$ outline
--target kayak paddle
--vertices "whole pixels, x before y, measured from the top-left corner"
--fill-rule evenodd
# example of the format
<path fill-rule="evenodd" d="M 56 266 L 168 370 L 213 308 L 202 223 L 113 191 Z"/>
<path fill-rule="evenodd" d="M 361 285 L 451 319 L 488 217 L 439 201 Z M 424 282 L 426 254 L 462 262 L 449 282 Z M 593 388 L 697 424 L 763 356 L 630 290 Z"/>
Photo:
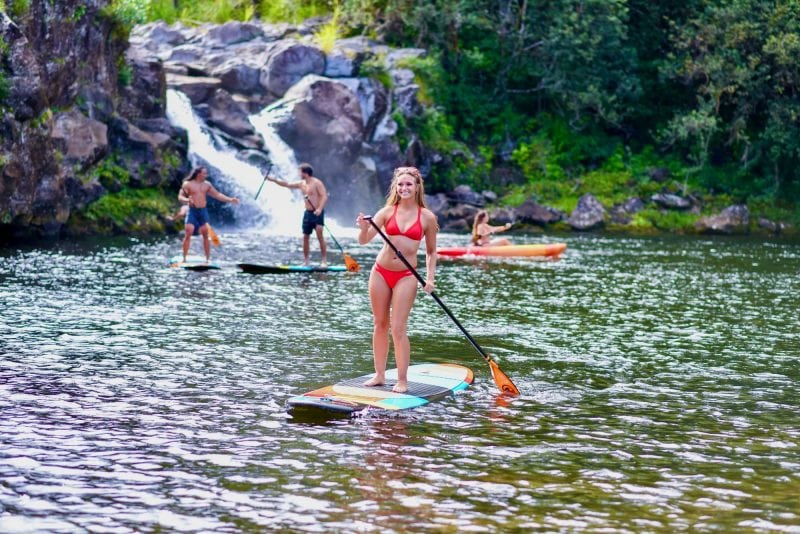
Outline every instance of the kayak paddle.
<path fill-rule="evenodd" d="M 343 247 L 339 243 L 334 236 L 330 230 L 327 225 L 323 225 L 326 230 L 337 246 L 340 250 L 343 256 L 344 262 L 348 271 L 353 272 L 357 272 L 360 270 L 360 266 L 357 261 L 344 251 Z M 305 200 L 308 202 L 312 209 L 313 210 L 317 210 L 316 209 L 312 202 L 308 198 L 308 196 L 304 196 Z"/>
<path fill-rule="evenodd" d="M 510 395 L 519 395 L 520 392 L 508 376 L 500 369 L 498 365 L 480 346 L 477 342 L 457 319 L 434 291 L 429 293 L 437 303 L 467 338 L 472 345 L 481 355 L 489 365 L 491 374 L 495 383 L 502 393 Z M 376 224 L 373 220 L 372 216 L 365 216 L 364 219 L 369 221 L 376 230 L 397 256 L 424 287 L 426 282 L 416 270 Z"/>
<path fill-rule="evenodd" d="M 256 201 L 268 177 L 272 167 L 272 163 L 270 163 L 262 181 L 262 183 L 258 189 L 256 195 L 255 194 L 255 199 Z"/>

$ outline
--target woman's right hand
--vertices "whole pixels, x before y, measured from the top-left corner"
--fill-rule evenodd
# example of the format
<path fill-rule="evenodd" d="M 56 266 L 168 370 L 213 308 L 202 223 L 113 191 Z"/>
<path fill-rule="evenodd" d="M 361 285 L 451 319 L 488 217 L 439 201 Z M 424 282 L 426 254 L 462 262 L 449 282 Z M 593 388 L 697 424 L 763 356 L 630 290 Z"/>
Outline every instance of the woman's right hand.
<path fill-rule="evenodd" d="M 361 229 L 359 230 L 365 231 L 369 229 L 370 225 L 369 221 L 365 218 L 365 213 L 364 215 L 361 211 L 359 213 L 356 220 L 356 225 Z"/>

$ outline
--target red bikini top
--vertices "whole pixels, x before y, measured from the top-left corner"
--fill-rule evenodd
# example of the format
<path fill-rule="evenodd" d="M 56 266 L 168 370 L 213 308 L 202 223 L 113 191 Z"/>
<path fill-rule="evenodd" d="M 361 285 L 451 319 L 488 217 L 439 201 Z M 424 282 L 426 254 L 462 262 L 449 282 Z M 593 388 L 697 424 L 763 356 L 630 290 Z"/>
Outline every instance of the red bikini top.
<path fill-rule="evenodd" d="M 396 216 L 398 205 L 395 205 L 393 214 L 385 224 L 385 230 L 388 235 L 400 235 L 418 241 L 422 239 L 423 235 L 423 231 L 421 223 L 421 208 L 418 208 L 418 214 L 416 222 L 409 227 L 404 233 L 400 231 L 397 221 Z"/>

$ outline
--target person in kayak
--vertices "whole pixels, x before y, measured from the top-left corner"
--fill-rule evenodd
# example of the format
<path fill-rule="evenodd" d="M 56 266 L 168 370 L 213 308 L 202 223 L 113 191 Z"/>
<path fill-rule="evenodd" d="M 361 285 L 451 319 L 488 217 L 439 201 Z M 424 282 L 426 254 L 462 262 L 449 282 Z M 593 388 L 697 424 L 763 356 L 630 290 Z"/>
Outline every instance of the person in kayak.
<path fill-rule="evenodd" d="M 389 347 L 389 333 L 391 328 L 398 379 L 393 391 L 402 393 L 408 390 L 407 372 L 410 362 L 410 345 L 407 333 L 408 318 L 417 293 L 417 280 L 413 274 L 394 253 L 386 243 L 378 254 L 370 275 L 368 287 L 374 322 L 373 337 L 374 377 L 364 383 L 365 386 L 378 386 L 384 383 Z M 436 263 L 436 243 L 438 228 L 436 216 L 428 209 L 424 200 L 424 184 L 419 170 L 413 167 L 398 167 L 394 172 L 386 204 L 371 218 L 375 225 L 383 230 L 412 266 L 416 268 L 418 251 L 423 237 L 426 245 L 426 283 L 423 290 L 429 293 L 433 292 Z M 378 233 L 363 213 L 359 213 L 356 222 L 360 230 L 358 240 L 361 245 L 368 244 Z"/>
<path fill-rule="evenodd" d="M 324 208 L 328 201 L 328 194 L 324 184 L 319 178 L 313 176 L 313 168 L 308 163 L 299 164 L 300 181 L 294 182 L 289 182 L 274 178 L 268 175 L 266 179 L 283 187 L 300 190 L 304 196 L 305 209 L 302 224 L 304 265 L 309 265 L 310 249 L 310 236 L 314 231 L 319 242 L 321 257 L 321 267 L 327 267 L 327 245 L 323 234 L 324 220 Z"/>
<path fill-rule="evenodd" d="M 183 243 L 183 261 L 186 262 L 192 235 L 202 234 L 206 261 L 210 262 L 210 250 L 207 203 L 207 195 L 222 202 L 228 203 L 239 204 L 239 198 L 229 197 L 217 191 L 211 183 L 206 180 L 209 172 L 203 167 L 196 167 L 182 183 L 177 200 L 189 208 L 185 218 L 185 233 Z"/>
<path fill-rule="evenodd" d="M 493 239 L 489 236 L 496 233 L 506 231 L 511 227 L 511 222 L 501 226 L 493 226 L 488 224 L 489 215 L 487 210 L 479 210 L 475 216 L 473 224 L 472 241 L 472 246 L 502 246 L 511 245 L 510 239 L 504 238 L 497 238 Z"/>

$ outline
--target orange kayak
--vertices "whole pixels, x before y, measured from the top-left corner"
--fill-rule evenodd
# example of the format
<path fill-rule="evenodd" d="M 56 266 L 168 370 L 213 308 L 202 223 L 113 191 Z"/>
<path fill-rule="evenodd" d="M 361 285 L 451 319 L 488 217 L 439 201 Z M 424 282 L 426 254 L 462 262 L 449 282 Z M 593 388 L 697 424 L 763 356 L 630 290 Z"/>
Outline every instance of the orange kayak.
<path fill-rule="evenodd" d="M 437 252 L 439 256 L 450 257 L 475 256 L 521 257 L 533 257 L 537 256 L 550 257 L 558 257 L 567 247 L 566 243 L 554 243 L 548 244 L 511 245 L 505 246 L 479 246 L 457 247 L 448 247 L 438 248 Z"/>

